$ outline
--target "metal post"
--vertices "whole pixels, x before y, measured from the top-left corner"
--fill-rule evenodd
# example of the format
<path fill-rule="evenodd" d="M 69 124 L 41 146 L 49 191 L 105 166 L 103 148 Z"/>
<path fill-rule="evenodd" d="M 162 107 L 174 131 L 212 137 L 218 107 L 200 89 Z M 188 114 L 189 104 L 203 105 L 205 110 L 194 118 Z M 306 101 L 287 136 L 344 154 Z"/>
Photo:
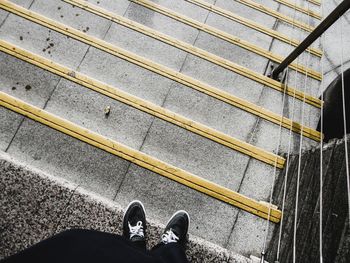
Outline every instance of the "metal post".
<path fill-rule="evenodd" d="M 284 59 L 281 63 L 272 73 L 272 78 L 277 79 L 280 73 L 303 52 L 333 24 L 350 8 L 350 0 L 345 0 L 333 10 L 315 29 L 315 30 L 310 33 L 303 42 L 298 45 L 290 55 Z"/>

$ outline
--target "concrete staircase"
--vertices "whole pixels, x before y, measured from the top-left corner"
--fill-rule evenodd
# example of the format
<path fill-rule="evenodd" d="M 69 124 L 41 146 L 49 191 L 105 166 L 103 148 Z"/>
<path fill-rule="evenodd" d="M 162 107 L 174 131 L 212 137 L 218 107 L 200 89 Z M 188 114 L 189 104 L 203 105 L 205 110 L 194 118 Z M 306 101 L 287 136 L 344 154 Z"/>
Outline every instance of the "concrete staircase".
<path fill-rule="evenodd" d="M 271 121 L 266 116 L 282 115 L 308 127 L 312 133 L 318 122 L 319 109 L 317 105 L 320 82 L 311 72 L 320 72 L 320 56 L 306 53 L 299 58 L 299 64 L 311 69 L 307 74 L 290 69 L 288 86 L 309 95 L 305 97 L 314 103 L 302 103 L 302 96 L 294 100 L 292 89 L 283 101 L 283 87 L 273 82 L 266 82 L 264 75 L 269 68 L 270 61 L 288 54 L 294 47 L 280 39 L 282 34 L 300 41 L 307 35 L 307 31 L 282 21 L 282 14 L 311 26 L 317 25 L 319 20 L 289 7 L 282 1 L 262 0 L 255 2 L 275 11 L 262 12 L 261 7 L 246 0 L 207 0 L 203 1 L 163 0 L 154 1 L 142 0 L 88 0 L 92 7 L 79 5 L 80 1 L 37 0 L 0 0 L 1 6 L 15 3 L 16 10 L 0 8 L 0 91 L 107 138 L 123 144 L 135 151 L 202 178 L 257 201 L 269 201 L 270 190 L 274 180 L 274 165 L 261 160 L 259 156 L 273 156 L 288 151 L 288 142 L 292 139 L 292 152 L 299 149 L 299 132 L 290 133 L 287 127 L 282 128 L 280 151 L 276 152 L 279 135 L 279 119 Z M 185 209 L 190 213 L 192 221 L 190 233 L 227 250 L 246 256 L 252 255 L 259 256 L 267 228 L 266 220 L 253 214 L 160 175 L 155 168 L 146 169 L 132 158 L 125 158 L 74 138 L 8 109 L 3 103 L 0 112 L 0 150 L 6 152 L 12 159 L 58 178 L 62 178 L 123 207 L 134 198 L 144 201 L 150 220 L 163 223 L 178 209 Z M 165 109 L 168 116 L 183 116 L 188 122 L 175 123 L 102 93 L 91 90 L 91 80 L 98 84 L 93 87 L 111 87 L 120 89 L 123 94 L 135 96 L 141 101 L 160 111 Z M 106 14 L 118 15 L 143 25 L 159 33 L 151 37 L 118 23 Z M 232 19 L 232 14 L 236 14 L 267 29 L 264 33 Z M 199 125 L 229 140 L 229 144 L 192 130 Z M 52 24 L 61 23 L 67 26 L 60 34 L 52 26 L 40 24 L 40 15 L 53 20 Z M 103 39 L 102 47 L 122 48 L 134 54 L 131 58 L 123 57 L 115 51 L 107 51 L 95 43 Z M 298 6 L 320 13 L 320 6 L 303 0 L 296 0 Z M 162 34 L 178 41 L 175 46 L 158 39 Z M 318 139 L 304 138 L 303 148 L 315 145 Z M 231 96 L 245 100 L 244 106 L 233 106 Z M 83 79 L 88 77 L 90 82 L 78 83 L 79 74 L 84 74 Z M 247 50 L 248 46 L 266 50 L 258 55 L 256 51 Z M 137 65 L 131 60 L 138 56 L 144 60 Z M 22 7 L 35 13 L 16 13 Z M 52 63 L 56 65 L 51 70 L 41 65 Z M 88 40 L 78 41 L 77 37 L 86 35 Z M 179 82 L 180 78 L 190 79 L 189 83 Z M 70 35 L 73 29 L 79 30 L 80 34 Z M 257 111 L 246 111 L 252 104 Z M 150 68 L 150 61 L 157 63 L 156 67 Z M 53 72 L 60 66 L 65 69 L 60 72 Z M 184 24 L 185 18 L 194 24 Z M 42 58 L 46 58 L 45 63 L 37 63 Z M 250 151 L 238 150 L 238 145 Z M 95 10 L 104 11 L 104 17 Z M 227 35 L 231 36 L 231 43 L 226 39 Z M 270 233 L 275 226 L 270 223 Z M 252 71 L 254 76 L 247 77 Z M 279 35 L 279 39 L 270 35 Z"/>

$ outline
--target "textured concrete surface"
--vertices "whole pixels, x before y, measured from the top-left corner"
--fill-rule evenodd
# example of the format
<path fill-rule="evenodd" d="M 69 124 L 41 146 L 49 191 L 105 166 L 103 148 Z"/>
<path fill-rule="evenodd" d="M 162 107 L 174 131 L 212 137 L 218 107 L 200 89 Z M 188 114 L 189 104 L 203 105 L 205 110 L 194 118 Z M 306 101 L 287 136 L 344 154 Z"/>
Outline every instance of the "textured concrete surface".
<path fill-rule="evenodd" d="M 119 203 L 126 205 L 132 199 L 139 198 L 143 200 L 149 209 L 150 213 L 157 219 L 163 221 L 174 213 L 177 209 L 186 209 L 192 216 L 192 222 L 197 222 L 191 225 L 190 232 L 194 234 L 219 245 L 224 246 L 228 239 L 232 225 L 232 220 L 237 213 L 237 209 L 214 199 L 209 198 L 205 195 L 168 180 L 149 171 L 146 171 L 132 164 L 119 190 L 115 200 Z M 211 228 L 213 231 L 206 231 Z"/>
<path fill-rule="evenodd" d="M 0 197 L 1 207 L 0 220 L 1 224 L 0 237 L 0 259 L 9 256 L 46 238 L 65 229 L 78 228 L 84 228 L 120 234 L 123 215 L 123 209 L 117 204 L 84 189 L 77 185 L 50 175 L 27 165 L 22 164 L 5 153 L 0 153 L 0 184 L 1 190 Z M 221 262 L 250 263 L 250 259 L 234 254 L 211 243 L 191 235 L 186 253 L 191 262 Z M 148 247 L 152 247 L 158 242 L 164 225 L 148 217 Z"/>
<path fill-rule="evenodd" d="M 56 89 L 46 107 L 47 111 L 55 113 L 61 117 L 66 119 L 114 140 L 121 141 L 128 146 L 137 149 L 140 147 L 152 121 L 153 117 L 143 112 L 83 87 L 66 80 L 62 80 Z M 110 106 L 110 113 L 106 117 L 104 110 Z"/>
<path fill-rule="evenodd" d="M 322 185 L 323 191 L 323 260 L 326 262 L 345 262 L 349 260 L 350 256 L 349 250 L 344 248 L 348 247 L 349 230 L 348 219 L 346 179 L 345 163 L 344 140 L 334 140 L 323 147 L 323 180 Z M 320 195 L 319 191 L 320 185 L 320 148 L 318 147 L 311 150 L 303 152 L 301 156 L 301 171 L 299 183 L 299 196 L 298 213 L 296 235 L 296 261 L 317 262 L 319 259 L 319 239 Z M 280 262 L 288 262 L 292 261 L 294 220 L 295 214 L 295 204 L 296 200 L 295 193 L 297 185 L 298 167 L 299 156 L 294 154 L 291 158 L 287 183 L 285 209 L 282 240 L 280 252 Z M 283 185 L 286 177 L 286 168 L 276 182 L 274 200 L 280 206 L 283 202 L 283 193 L 284 189 Z M 275 259 L 277 249 L 279 228 L 276 228 L 272 239 L 268 257 L 271 263 Z"/>
<path fill-rule="evenodd" d="M 2 125 L 0 127 L 0 149 L 1 151 L 5 151 L 9 145 L 16 131 L 18 126 L 19 126 L 23 119 L 23 117 L 22 116 L 17 114 L 2 107 L 0 109 L 0 121 Z"/>
<path fill-rule="evenodd" d="M 115 195 L 116 190 L 122 179 L 124 174 L 128 168 L 129 164 L 127 161 L 118 158 L 94 147 L 90 146 L 33 121 L 29 120 L 25 120 L 16 135 L 8 151 L 9 154 L 21 161 L 32 165 L 55 176 L 61 177 L 70 180 L 104 196 L 111 198 Z"/>
<path fill-rule="evenodd" d="M 350 41 L 350 15 L 348 11 L 342 19 L 337 21 L 324 35 L 324 44 L 325 54 L 323 63 L 325 76 L 323 88 L 325 89 L 341 72 L 341 60 L 343 60 L 343 69 L 345 70 L 350 67 L 350 52 L 348 48 Z M 324 8 L 326 14 L 329 14 L 336 6 L 341 1 L 337 0 L 338 1 L 326 1 Z"/>
<path fill-rule="evenodd" d="M 0 190 L 0 202 L 1 206 L 0 219 L 1 230 L 0 231 L 0 257 L 2 258 L 19 251 L 38 241 L 48 237 L 54 232 L 58 225 L 60 217 L 68 203 L 73 193 L 74 189 L 69 183 L 56 179 L 54 182 L 51 178 L 38 175 L 36 171 L 31 172 L 24 169 L 24 167 L 14 163 L 11 157 L 3 153 L 0 153 L 1 157 L 0 164 Z"/>

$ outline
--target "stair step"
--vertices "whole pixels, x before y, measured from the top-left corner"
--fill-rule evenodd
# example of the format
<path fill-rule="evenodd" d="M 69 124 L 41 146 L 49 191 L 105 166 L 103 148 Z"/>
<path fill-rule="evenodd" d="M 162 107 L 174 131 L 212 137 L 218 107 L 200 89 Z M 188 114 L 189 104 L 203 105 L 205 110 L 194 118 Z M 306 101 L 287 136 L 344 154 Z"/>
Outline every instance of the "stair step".
<path fill-rule="evenodd" d="M 319 0 L 307 0 L 307 1 L 316 5 L 319 6 L 321 5 L 321 1 Z"/>
<path fill-rule="evenodd" d="M 157 73 L 161 73 L 167 77 L 181 83 L 207 94 L 220 100 L 270 121 L 279 125 L 281 121 L 281 117 L 253 104 L 228 93 L 218 89 L 196 80 L 181 73 L 179 73 L 171 69 L 155 63 L 119 48 L 104 41 L 85 34 L 79 31 L 56 22 L 52 22 L 52 20 L 39 16 L 41 22 L 43 18 L 48 23 L 52 23 L 52 28 L 50 25 L 50 28 L 58 30 L 57 27 L 60 26 L 59 32 L 67 33 L 68 35 L 76 37 L 78 39 L 83 41 L 88 44 L 94 45 L 103 50 L 114 55 L 118 56 L 138 65 L 140 65 L 148 69 L 152 70 Z M 292 123 L 288 118 L 283 118 L 282 123 L 283 127 L 290 128 L 292 126 L 294 131 L 301 132 L 301 126 L 296 123 Z M 305 127 L 305 136 L 318 140 L 320 139 L 320 134 L 312 129 Z M 314 105 L 314 103 L 320 106 L 320 102 L 318 99 L 310 97 L 312 101 L 310 104 Z M 294 90 L 289 88 L 287 92 L 294 95 Z M 302 94 L 295 91 L 299 96 L 300 99 L 305 97 Z M 21 11 L 31 14 L 32 12 L 21 9 Z M 277 85 L 281 86 L 280 82 L 274 81 Z M 264 77 L 270 81 L 272 80 L 268 77 Z M 69 29 L 68 34 L 65 30 Z M 86 40 L 87 37 L 90 40 Z"/>
<path fill-rule="evenodd" d="M 195 86 L 194 81 L 186 76 L 182 75 L 171 69 L 144 58 L 101 40 L 83 33 L 80 31 L 57 22 L 35 13 L 10 3 L 6 1 L 5 3 L 0 5 L 0 7 L 39 24 L 74 38 L 85 43 L 93 46 L 114 55 L 127 60 L 130 62 L 172 79 L 188 85 Z M 196 55 L 199 55 L 213 62 L 218 63 L 226 68 L 238 72 L 274 89 L 283 92 L 285 88 L 281 83 L 265 76 L 257 74 L 254 72 L 213 55 L 193 47 L 189 50 L 186 42 L 181 45 L 186 47 L 186 51 L 196 51 Z M 287 87 L 287 92 L 289 96 L 294 96 L 300 100 L 306 100 L 306 102 L 317 107 L 320 107 L 320 100 L 309 95 L 307 95 L 290 87 Z M 311 71 L 309 75 L 313 75 Z"/>
<path fill-rule="evenodd" d="M 275 30 L 271 29 L 252 20 L 243 17 L 219 7 L 201 0 L 185 0 L 188 2 L 192 3 L 210 11 L 214 12 L 217 14 L 239 23 L 253 29 L 275 38 L 293 46 L 298 46 L 301 42 Z M 322 50 L 315 48 L 311 47 L 305 50 L 312 52 L 310 53 L 316 56 L 322 57 Z"/>
<path fill-rule="evenodd" d="M 268 219 L 274 222 L 279 222 L 281 216 L 280 211 L 275 208 L 270 209 L 265 205 L 226 188 L 215 184 L 183 170 L 170 165 L 141 152 L 130 148 L 122 144 L 104 137 L 100 135 L 47 112 L 4 93 L 0 91 L 0 105 L 41 123 L 68 135 L 94 146 L 99 148 L 154 172 L 206 194 L 215 198 L 233 205 L 263 218 Z"/>
<path fill-rule="evenodd" d="M 252 157 L 272 165 L 276 165 L 280 168 L 283 168 L 284 163 L 284 159 L 276 155 L 232 137 L 189 119 L 151 103 L 129 94 L 121 90 L 91 78 L 78 72 L 55 63 L 44 58 L 33 54 L 8 43 L 4 41 L 0 40 L 0 50 L 35 65 L 90 89 L 150 114 L 200 135 Z M 305 133 L 309 131 L 311 136 L 313 136 L 316 140 L 320 139 L 320 135 L 315 131 L 305 127 Z"/>
<path fill-rule="evenodd" d="M 119 203 L 112 201 L 85 189 L 78 185 L 58 178 L 19 161 L 0 151 L 0 184 L 4 186 L 4 190 L 0 194 L 0 203 L 4 217 L 0 217 L 0 224 L 7 227 L 2 233 L 2 241 L 0 245 L 0 260 L 36 243 L 52 235 L 73 227 L 91 229 L 118 234 L 122 234 L 122 221 L 124 210 Z M 187 253 L 190 262 L 197 263 L 219 263 L 223 262 L 250 263 L 249 259 L 229 251 L 219 246 L 204 240 L 194 235 L 190 235 Z M 151 216 L 147 218 L 148 222 L 148 241 L 147 246 L 150 248 L 157 244 L 165 225 Z M 148 212 L 151 207 L 145 207 Z"/>
<path fill-rule="evenodd" d="M 176 20 L 202 31 L 224 40 L 232 44 L 239 46 L 269 59 L 276 62 L 282 62 L 284 58 L 280 56 L 262 48 L 256 45 L 250 43 L 237 37 L 203 23 L 199 22 L 195 20 L 173 11 L 160 5 L 159 5 L 147 0 L 130 0 L 130 1 L 138 4 Z M 292 69 L 305 74 L 307 71 L 309 76 L 318 80 L 321 80 L 322 78 L 320 73 L 313 70 L 305 67 L 299 64 L 292 63 L 288 66 Z"/>
<path fill-rule="evenodd" d="M 315 18 L 319 20 L 322 20 L 322 16 L 320 14 L 313 11 L 307 8 L 305 8 L 301 6 L 299 6 L 295 3 L 285 0 L 273 0 L 275 1 L 291 8 L 294 9 L 299 12 L 303 13 L 307 15 Z"/>
<path fill-rule="evenodd" d="M 235 0 L 238 2 L 245 5 L 255 9 L 259 11 L 272 16 L 291 25 L 299 28 L 304 30 L 308 32 L 311 32 L 316 28 L 314 27 L 299 21 L 295 21 L 293 18 L 278 12 L 261 4 L 259 4 L 253 1 L 249 0 Z"/>

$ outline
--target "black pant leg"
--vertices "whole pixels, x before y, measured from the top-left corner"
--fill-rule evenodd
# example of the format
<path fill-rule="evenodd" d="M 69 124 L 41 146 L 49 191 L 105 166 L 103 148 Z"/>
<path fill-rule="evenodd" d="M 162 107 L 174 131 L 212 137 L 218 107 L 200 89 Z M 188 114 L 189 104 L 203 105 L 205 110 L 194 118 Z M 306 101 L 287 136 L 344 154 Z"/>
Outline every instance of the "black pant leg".
<path fill-rule="evenodd" d="M 151 250 L 151 254 L 156 256 L 160 259 L 162 263 L 188 263 L 188 260 L 186 256 L 185 251 L 178 243 L 170 243 L 170 244 L 163 245 L 165 244 L 160 244 L 156 246 Z"/>
<path fill-rule="evenodd" d="M 78 229 L 65 231 L 18 253 L 0 262 L 3 263 L 26 263 L 30 262 L 41 263 L 78 263 L 76 262 L 93 263 L 99 262 L 108 263 L 160 263 L 155 258 L 146 251 L 136 247 L 129 241 L 120 236 L 117 235 L 90 230 L 80 230 Z"/>

